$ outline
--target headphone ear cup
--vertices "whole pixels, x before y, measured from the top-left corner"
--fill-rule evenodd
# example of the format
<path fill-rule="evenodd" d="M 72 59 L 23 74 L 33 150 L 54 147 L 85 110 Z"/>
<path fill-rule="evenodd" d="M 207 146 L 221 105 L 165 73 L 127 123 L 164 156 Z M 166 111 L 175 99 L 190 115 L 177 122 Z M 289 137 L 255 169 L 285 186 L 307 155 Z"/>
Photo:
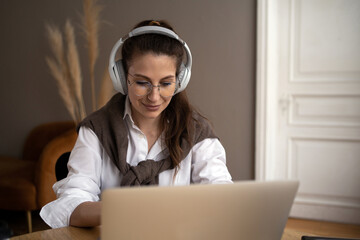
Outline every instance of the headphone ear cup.
<path fill-rule="evenodd" d="M 178 87 L 176 93 L 178 93 L 184 90 L 187 86 L 191 76 L 191 70 L 186 67 L 184 63 L 182 63 L 180 67 L 180 70 L 177 77 Z"/>
<path fill-rule="evenodd" d="M 115 67 L 117 71 L 117 76 L 116 83 L 113 81 L 114 88 L 118 91 L 124 95 L 128 94 L 127 93 L 127 88 L 126 77 L 123 65 L 122 59 L 121 59 L 117 61 L 116 60 Z"/>

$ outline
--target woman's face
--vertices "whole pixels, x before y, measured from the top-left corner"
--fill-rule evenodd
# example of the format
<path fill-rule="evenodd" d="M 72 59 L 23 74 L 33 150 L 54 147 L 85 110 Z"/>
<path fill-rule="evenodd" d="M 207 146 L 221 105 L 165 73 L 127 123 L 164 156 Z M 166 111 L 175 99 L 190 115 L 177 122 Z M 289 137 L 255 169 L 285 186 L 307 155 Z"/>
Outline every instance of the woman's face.
<path fill-rule="evenodd" d="M 132 115 L 135 122 L 153 119 L 154 120 L 158 118 L 170 102 L 172 97 L 167 97 L 161 96 L 158 87 L 152 87 L 152 90 L 147 94 L 143 96 L 137 96 L 138 92 L 136 88 L 141 84 L 150 84 L 154 86 L 165 86 L 173 82 L 174 86 L 176 81 L 176 59 L 167 55 L 156 55 L 152 53 L 146 53 L 146 54 L 134 56 L 129 66 L 127 79 L 128 89 L 128 95 L 131 103 Z"/>

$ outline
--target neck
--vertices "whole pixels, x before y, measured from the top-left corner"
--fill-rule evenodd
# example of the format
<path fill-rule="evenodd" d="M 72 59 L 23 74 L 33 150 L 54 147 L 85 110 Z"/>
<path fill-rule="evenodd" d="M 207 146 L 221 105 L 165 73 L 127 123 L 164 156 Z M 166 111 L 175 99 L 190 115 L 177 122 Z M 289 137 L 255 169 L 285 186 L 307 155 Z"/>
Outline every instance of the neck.
<path fill-rule="evenodd" d="M 155 136 L 159 136 L 160 130 L 160 118 L 162 117 L 158 116 L 157 118 L 152 119 L 148 119 L 142 118 L 139 116 L 133 111 L 132 112 L 132 117 L 134 122 L 136 126 L 138 126 L 141 131 L 147 135 Z"/>

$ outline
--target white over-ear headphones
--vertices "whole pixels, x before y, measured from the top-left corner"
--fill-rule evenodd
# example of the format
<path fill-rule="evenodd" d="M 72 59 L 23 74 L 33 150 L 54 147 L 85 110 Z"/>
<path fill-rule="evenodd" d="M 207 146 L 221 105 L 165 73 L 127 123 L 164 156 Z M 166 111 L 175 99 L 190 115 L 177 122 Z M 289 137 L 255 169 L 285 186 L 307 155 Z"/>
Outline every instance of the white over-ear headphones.
<path fill-rule="evenodd" d="M 128 38 L 139 35 L 152 33 L 164 35 L 175 39 L 182 43 L 184 47 L 187 57 L 186 63 L 183 63 L 177 77 L 177 84 L 176 93 L 183 91 L 186 87 L 190 79 L 191 75 L 192 58 L 190 50 L 185 41 L 179 38 L 177 34 L 170 30 L 166 28 L 158 26 L 144 26 L 135 29 L 122 38 L 119 39 L 114 46 L 111 52 L 109 62 L 109 71 L 115 90 L 123 94 L 127 94 L 127 88 L 126 77 L 123 65 L 122 59 L 116 61 L 115 59 L 117 51 Z"/>

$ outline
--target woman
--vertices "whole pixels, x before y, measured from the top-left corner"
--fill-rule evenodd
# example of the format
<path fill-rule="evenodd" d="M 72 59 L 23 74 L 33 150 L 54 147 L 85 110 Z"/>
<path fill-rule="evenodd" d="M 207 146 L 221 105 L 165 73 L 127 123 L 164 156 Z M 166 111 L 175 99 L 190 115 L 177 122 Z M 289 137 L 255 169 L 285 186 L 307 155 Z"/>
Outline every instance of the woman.
<path fill-rule="evenodd" d="M 143 21 L 136 26 L 132 32 L 116 44 L 110 58 L 110 71 L 115 88 L 119 91 L 103 108 L 87 117 L 78 127 L 78 138 L 70 157 L 68 165 L 69 173 L 66 178 L 56 183 L 53 188 L 59 198 L 44 206 L 40 214 L 44 221 L 53 228 L 71 225 L 84 227 L 100 225 L 100 194 L 104 189 L 112 187 L 156 184 L 164 186 L 169 185 L 187 185 L 191 183 L 231 183 L 231 178 L 225 163 L 225 151 L 206 120 L 193 109 L 188 101 L 184 90 L 190 78 L 191 55 L 186 43 L 180 40 L 165 21 Z M 114 64 L 113 59 L 117 49 L 122 46 L 122 59 Z M 186 64 L 182 62 L 186 53 Z"/>

